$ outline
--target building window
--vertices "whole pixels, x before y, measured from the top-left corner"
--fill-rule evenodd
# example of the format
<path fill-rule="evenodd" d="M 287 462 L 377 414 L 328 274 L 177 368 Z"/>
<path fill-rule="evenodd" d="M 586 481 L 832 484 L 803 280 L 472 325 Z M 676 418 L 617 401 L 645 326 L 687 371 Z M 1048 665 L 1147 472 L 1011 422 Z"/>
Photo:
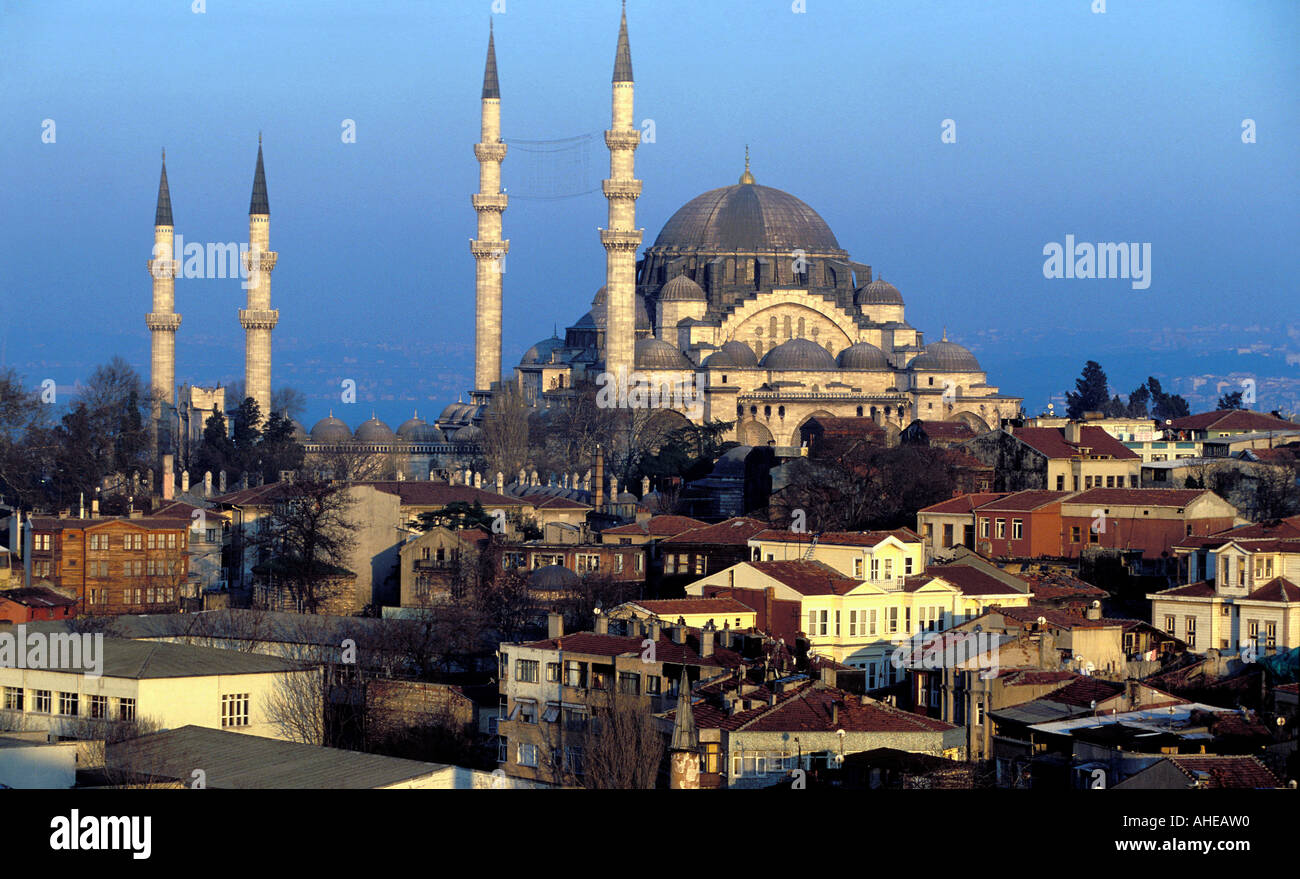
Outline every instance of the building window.
<path fill-rule="evenodd" d="M 898 631 L 898 606 L 888 608 L 887 634 L 896 634 Z"/>
<path fill-rule="evenodd" d="M 879 568 L 880 564 L 879 560 L 873 557 L 870 563 L 870 577 L 873 581 L 878 580 L 880 575 Z"/>
<path fill-rule="evenodd" d="M 1187 644 L 1188 648 L 1194 648 L 1196 643 L 1196 618 L 1193 616 L 1188 616 L 1185 618 L 1186 628 L 1186 636 L 1185 640 Z"/>
<path fill-rule="evenodd" d="M 537 746 L 533 744 L 520 743 L 517 749 L 517 758 L 518 764 L 522 766 L 533 767 L 537 767 Z"/>
<path fill-rule="evenodd" d="M 646 675 L 646 692 L 650 695 L 660 695 L 662 692 L 662 680 L 661 676 L 655 675 Z"/>
<path fill-rule="evenodd" d="M 1071 542 L 1076 544 L 1080 542 L 1081 536 L 1081 526 L 1071 526 Z"/>
<path fill-rule="evenodd" d="M 3 705 L 5 710 L 16 711 L 23 711 L 24 699 L 24 691 L 22 688 L 5 686 L 4 691 L 4 698 Z"/>
<path fill-rule="evenodd" d="M 983 538 L 989 538 L 989 522 L 988 518 L 982 517 L 979 519 L 980 535 Z"/>
<path fill-rule="evenodd" d="M 548 662 L 546 665 L 546 680 L 548 683 L 555 682 L 559 682 L 561 666 L 559 662 Z"/>
<path fill-rule="evenodd" d="M 89 715 L 92 719 L 105 720 L 108 716 L 108 697 L 100 695 L 90 695 L 88 698 L 88 711 Z"/>
<path fill-rule="evenodd" d="M 535 724 L 538 722 L 538 714 L 537 703 L 532 700 L 518 700 L 517 704 L 519 711 L 518 718 L 520 723 Z"/>
<path fill-rule="evenodd" d="M 863 566 L 863 559 L 857 557 L 854 561 L 854 576 L 858 578 L 862 578 Z"/>
<path fill-rule="evenodd" d="M 1023 536 L 1023 519 L 1012 519 L 1012 539 L 1021 540 Z"/>
<path fill-rule="evenodd" d="M 586 688 L 586 666 L 581 662 L 569 660 L 565 664 L 565 684 L 572 687 Z"/>
<path fill-rule="evenodd" d="M 539 679 L 539 662 L 535 660 L 525 660 L 521 659 L 516 661 L 516 680 L 520 682 L 529 683 L 537 683 Z"/>
<path fill-rule="evenodd" d="M 1176 636 L 1176 618 L 1172 615 L 1166 615 L 1164 619 L 1164 628 L 1167 633 L 1173 636 Z"/>
<path fill-rule="evenodd" d="M 877 633 L 877 609 L 871 609 L 869 612 L 869 628 L 867 634 L 874 637 Z"/>
<path fill-rule="evenodd" d="M 640 695 L 640 675 L 633 672 L 619 672 L 619 693 L 627 695 Z"/>
<path fill-rule="evenodd" d="M 60 692 L 59 697 L 59 714 L 65 716 L 79 716 L 79 705 L 78 694 L 74 692 Z"/>
<path fill-rule="evenodd" d="M 857 610 L 850 610 L 849 617 L 849 637 L 856 637 L 857 633 Z"/>
<path fill-rule="evenodd" d="M 995 536 L 999 539 L 1004 539 L 1006 535 L 1006 520 L 1003 518 L 997 518 L 995 521 Z"/>
<path fill-rule="evenodd" d="M 1266 622 L 1266 646 L 1269 648 L 1275 648 L 1277 645 L 1277 626 L 1276 622 Z"/>
<path fill-rule="evenodd" d="M 47 714 L 51 714 L 51 691 L 47 690 L 33 690 L 33 705 L 32 710 L 34 713 Z"/>
<path fill-rule="evenodd" d="M 120 698 L 118 701 L 118 721 L 133 722 L 136 718 L 136 700 L 133 698 Z"/>
<path fill-rule="evenodd" d="M 227 694 L 222 696 L 222 711 L 221 724 L 222 728 L 233 727 L 249 726 L 249 710 L 250 694 Z"/>

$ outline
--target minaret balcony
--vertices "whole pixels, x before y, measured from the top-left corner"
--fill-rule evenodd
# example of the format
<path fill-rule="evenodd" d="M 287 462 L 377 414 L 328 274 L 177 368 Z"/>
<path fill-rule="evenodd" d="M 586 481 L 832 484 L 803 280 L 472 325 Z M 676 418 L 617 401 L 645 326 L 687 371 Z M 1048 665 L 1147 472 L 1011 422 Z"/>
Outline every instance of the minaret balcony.
<path fill-rule="evenodd" d="M 181 324 L 181 315 L 173 313 L 150 313 L 145 315 L 147 328 L 152 331 L 166 331 L 175 332 Z"/>
<path fill-rule="evenodd" d="M 641 243 L 643 236 L 643 230 L 610 230 L 606 229 L 600 231 L 601 244 L 608 250 L 626 250 L 635 251 Z"/>
<path fill-rule="evenodd" d="M 475 210 L 480 212 L 489 211 L 493 211 L 500 212 L 505 210 L 508 204 L 508 196 L 504 193 L 490 194 L 473 194 L 471 198 L 472 204 Z"/>
<path fill-rule="evenodd" d="M 633 150 L 640 144 L 640 130 L 633 128 L 628 129 L 606 130 L 604 136 L 607 147 L 612 150 Z"/>
<path fill-rule="evenodd" d="M 241 325 L 245 330 L 260 329 L 273 330 L 277 324 L 279 315 L 278 310 L 271 309 L 265 310 L 239 309 L 239 320 Z"/>
<path fill-rule="evenodd" d="M 505 157 L 507 150 L 507 145 L 503 142 L 498 141 L 490 143 L 479 143 L 474 145 L 474 153 L 478 162 L 501 162 Z"/>
<path fill-rule="evenodd" d="M 154 277 L 160 279 L 175 278 L 179 264 L 176 260 L 166 259 L 150 259 L 147 263 L 149 273 Z"/>
<path fill-rule="evenodd" d="M 470 242 L 472 255 L 477 259 L 499 259 L 509 252 L 509 240 L 485 241 L 475 239 Z"/>
<path fill-rule="evenodd" d="M 638 198 L 642 191 L 642 180 L 607 180 L 602 181 L 603 193 L 607 199 L 621 199 L 634 200 Z"/>
<path fill-rule="evenodd" d="M 245 268 L 249 273 L 258 272 L 271 272 L 275 267 L 278 256 L 278 252 L 264 251 L 250 251 L 243 254 L 243 263 Z M 253 264 L 256 259 L 256 265 Z"/>

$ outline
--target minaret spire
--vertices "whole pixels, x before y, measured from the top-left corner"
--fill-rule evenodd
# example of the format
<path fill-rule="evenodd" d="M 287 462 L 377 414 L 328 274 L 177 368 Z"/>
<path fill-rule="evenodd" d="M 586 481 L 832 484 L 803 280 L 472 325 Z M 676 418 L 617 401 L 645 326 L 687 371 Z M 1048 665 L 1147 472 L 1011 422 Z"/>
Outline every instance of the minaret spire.
<path fill-rule="evenodd" d="M 625 382 L 634 367 L 635 338 L 636 252 L 642 241 L 642 232 L 635 227 L 635 203 L 641 192 L 641 182 L 634 177 L 634 154 L 640 139 L 640 131 L 634 125 L 634 86 L 624 3 L 620 24 L 612 84 L 612 127 L 605 132 L 605 140 L 610 153 L 610 177 L 603 182 L 603 190 L 608 202 L 608 227 L 600 233 L 607 256 L 606 285 L 606 331 L 603 357 L 606 371 L 616 377 L 622 374 Z"/>
<path fill-rule="evenodd" d="M 259 143 L 249 215 L 249 248 L 243 259 L 248 278 L 243 284 L 247 290 L 247 308 L 239 310 L 239 319 L 246 335 L 245 370 L 245 393 L 257 402 L 264 420 L 271 414 L 271 395 L 272 331 L 278 323 L 278 310 L 271 309 L 271 273 L 275 267 L 278 255 L 269 249 L 269 208 L 262 150 L 262 137 L 259 131 Z"/>
<path fill-rule="evenodd" d="M 474 390 L 487 392 L 501 379 L 502 290 L 508 241 L 502 238 L 502 216 L 509 199 L 501 190 L 501 164 L 508 148 L 500 136 L 500 93 L 491 19 L 481 99 L 481 136 L 473 150 L 480 166 L 479 191 L 470 199 L 477 215 L 477 237 L 471 241 L 471 251 L 476 261 L 475 360 Z"/>
<path fill-rule="evenodd" d="M 170 414 L 175 404 L 175 335 L 181 323 L 181 316 L 174 312 L 177 263 L 174 258 L 174 231 L 164 147 L 155 214 L 154 245 L 148 267 L 152 280 L 152 310 L 146 314 L 146 325 L 151 333 L 151 371 L 152 413 L 151 439 L 155 456 L 170 453 Z"/>

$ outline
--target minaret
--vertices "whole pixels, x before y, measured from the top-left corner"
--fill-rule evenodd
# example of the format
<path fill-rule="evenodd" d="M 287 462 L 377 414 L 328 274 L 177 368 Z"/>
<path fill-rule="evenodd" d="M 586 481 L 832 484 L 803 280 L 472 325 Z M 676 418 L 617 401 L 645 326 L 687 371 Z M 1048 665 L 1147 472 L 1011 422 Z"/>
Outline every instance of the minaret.
<path fill-rule="evenodd" d="M 170 451 L 167 430 L 169 409 L 175 405 L 175 335 L 181 323 L 181 316 L 175 313 L 174 282 L 177 266 L 174 256 L 174 231 L 164 149 L 162 155 L 162 167 L 157 199 L 152 257 L 147 263 L 152 280 L 152 311 L 146 315 L 146 325 L 151 332 L 151 389 L 153 393 L 151 436 L 155 455 Z"/>
<path fill-rule="evenodd" d="M 481 138 L 473 148 L 480 167 L 479 192 L 472 196 L 472 204 L 477 214 L 477 237 L 471 243 L 471 251 L 476 261 L 475 391 L 488 391 L 501 377 L 502 295 L 504 260 L 510 242 L 502 239 L 502 214 L 507 205 L 507 195 L 501 191 L 501 165 L 508 147 L 500 138 L 500 95 L 491 22 L 481 98 Z"/>
<path fill-rule="evenodd" d="M 603 190 L 608 202 L 608 228 L 601 231 L 601 240 L 607 254 L 607 314 L 604 358 L 606 372 L 627 375 L 634 369 L 636 253 L 642 239 L 642 232 L 635 228 L 635 202 L 641 191 L 641 181 L 634 179 L 634 154 L 640 140 L 640 131 L 634 127 L 633 112 L 634 87 L 624 3 L 618 38 L 612 82 L 612 127 L 605 132 L 605 140 L 610 152 L 610 179 L 603 181 Z"/>
<path fill-rule="evenodd" d="M 262 138 L 259 132 L 259 146 L 249 213 L 249 249 L 243 260 L 247 273 L 247 308 L 239 311 L 239 320 L 246 333 L 245 394 L 258 402 L 263 419 L 269 418 L 271 401 L 271 334 L 278 321 L 278 311 L 271 308 L 271 273 L 275 267 L 278 254 L 269 250 L 269 208 L 262 153 Z"/>
<path fill-rule="evenodd" d="M 700 785 L 700 763 L 698 734 L 691 705 L 691 688 L 683 665 L 678 694 L 678 701 L 669 751 L 670 763 L 669 789 L 698 789 Z"/>

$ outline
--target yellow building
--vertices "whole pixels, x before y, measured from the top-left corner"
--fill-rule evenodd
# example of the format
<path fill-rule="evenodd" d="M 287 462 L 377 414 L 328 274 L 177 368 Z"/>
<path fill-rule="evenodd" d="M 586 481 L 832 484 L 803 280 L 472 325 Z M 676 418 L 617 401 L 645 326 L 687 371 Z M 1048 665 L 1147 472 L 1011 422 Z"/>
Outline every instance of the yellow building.
<path fill-rule="evenodd" d="M 807 559 L 821 562 L 843 575 L 887 587 L 900 585 L 904 578 L 924 570 L 924 545 L 920 536 L 908 529 L 897 529 L 892 531 L 806 533 L 774 530 L 761 532 L 749 540 L 752 561 L 784 561 Z"/>
<path fill-rule="evenodd" d="M 733 597 L 717 597 L 662 600 L 644 600 L 624 603 L 610 612 L 613 618 L 657 619 L 669 625 L 682 625 L 694 629 L 702 629 L 710 625 L 717 629 L 730 628 L 739 632 L 757 626 L 757 611 Z"/>

